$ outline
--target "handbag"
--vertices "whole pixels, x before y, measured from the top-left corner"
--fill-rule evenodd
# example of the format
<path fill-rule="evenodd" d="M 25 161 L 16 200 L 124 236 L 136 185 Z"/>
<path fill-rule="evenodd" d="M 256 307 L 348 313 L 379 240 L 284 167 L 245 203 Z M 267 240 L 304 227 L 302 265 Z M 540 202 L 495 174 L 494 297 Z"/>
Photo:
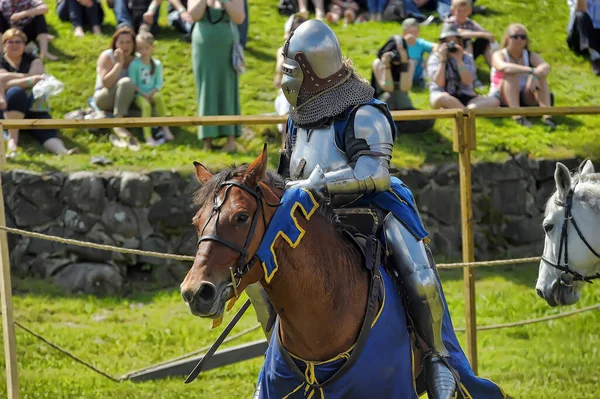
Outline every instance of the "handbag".
<path fill-rule="evenodd" d="M 236 28 L 231 18 L 229 22 L 231 28 L 234 40 L 233 44 L 232 53 L 232 65 L 234 69 L 238 74 L 242 74 L 245 72 L 246 66 L 244 52 L 243 48 L 240 43 L 239 40 L 238 32 L 236 32 Z"/>

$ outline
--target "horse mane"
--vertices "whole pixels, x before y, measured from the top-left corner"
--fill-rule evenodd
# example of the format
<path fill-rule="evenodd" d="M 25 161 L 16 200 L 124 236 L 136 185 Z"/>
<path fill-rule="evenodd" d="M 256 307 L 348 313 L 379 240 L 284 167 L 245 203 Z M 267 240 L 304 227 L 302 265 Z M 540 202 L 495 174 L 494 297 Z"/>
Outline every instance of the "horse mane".
<path fill-rule="evenodd" d="M 194 203 L 201 208 L 205 205 L 206 201 L 212 198 L 222 184 L 230 180 L 243 177 L 248 168 L 249 164 L 243 164 L 239 166 L 233 165 L 224 169 L 213 175 L 213 178 L 199 188 L 194 195 Z M 337 215 L 327 202 L 326 197 L 316 190 L 311 190 L 313 197 L 317 200 L 319 207 L 317 212 L 327 220 L 336 230 L 341 232 L 342 226 Z M 276 173 L 271 171 L 267 171 L 266 177 L 263 182 L 269 186 L 273 187 L 280 190 L 285 191 L 285 181 L 283 177 Z"/>

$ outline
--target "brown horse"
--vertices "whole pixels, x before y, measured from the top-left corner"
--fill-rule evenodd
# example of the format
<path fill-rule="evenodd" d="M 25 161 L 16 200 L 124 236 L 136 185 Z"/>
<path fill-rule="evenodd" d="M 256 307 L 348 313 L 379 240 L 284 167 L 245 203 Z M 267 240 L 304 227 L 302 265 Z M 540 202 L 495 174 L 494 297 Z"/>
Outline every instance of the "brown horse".
<path fill-rule="evenodd" d="M 199 243 L 194 263 L 181 286 L 182 296 L 193 314 L 202 317 L 217 318 L 222 315 L 226 301 L 234 297 L 234 283 L 239 293 L 250 284 L 260 281 L 279 316 L 280 334 L 284 348 L 302 358 L 318 361 L 329 359 L 345 351 L 355 343 L 365 315 L 369 280 L 368 273 L 363 266 L 362 255 L 358 248 L 341 234 L 336 227 L 334 214 L 327 207 L 320 207 L 316 215 L 307 221 L 297 210 L 299 226 L 307 232 L 294 250 L 283 240 L 276 240 L 275 253 L 282 266 L 268 285 L 258 261 L 254 262 L 240 281 L 232 282 L 230 268 L 239 263 L 240 253 L 235 249 L 216 240 L 206 240 Z M 279 203 L 285 189 L 283 178 L 267 172 L 267 155 L 265 150 L 251 165 L 222 171 L 213 176 L 203 165 L 196 163 L 196 175 L 202 186 L 196 196 L 196 201 L 200 208 L 193 220 L 200 236 L 210 233 L 242 249 L 246 243 L 248 255 L 255 254 L 276 208 L 270 205 Z M 253 189 L 259 187 L 262 195 L 258 202 L 252 194 L 238 186 L 222 187 L 223 183 L 232 181 Z M 210 201 L 213 197 L 220 206 L 217 217 L 213 217 L 214 203 Z"/>
<path fill-rule="evenodd" d="M 222 316 L 227 301 L 233 298 L 251 284 L 261 283 L 278 315 L 278 322 L 266 354 L 258 389 L 266 389 L 269 397 L 314 397 L 315 391 L 328 398 L 399 397 L 416 399 L 425 388 L 416 382 L 422 354 L 414 351 L 415 338 L 407 332 L 406 315 L 400 295 L 391 278 L 384 270 L 369 268 L 369 250 L 365 254 L 342 229 L 335 213 L 325 205 L 324 198 L 318 193 L 300 189 L 286 190 L 281 176 L 267 172 L 266 146 L 261 155 L 251 164 L 225 170 L 213 175 L 201 164 L 195 163 L 196 175 L 202 186 L 196 195 L 196 202 L 200 209 L 192 220 L 198 231 L 198 245 L 195 260 L 181 286 L 182 296 L 194 315 L 215 319 Z M 448 311 L 444 313 L 443 334 L 452 355 L 447 359 L 460 376 L 460 397 L 494 399 L 507 397 L 498 385 L 474 375 L 455 335 Z M 277 227 L 281 220 L 288 221 L 297 236 L 292 238 Z M 263 258 L 265 249 L 268 254 L 273 254 L 277 268 L 269 270 Z M 311 204 L 312 210 L 308 211 L 303 201 Z M 419 339 L 420 346 L 426 351 L 426 345 Z M 381 280 L 373 291 L 377 277 Z"/>

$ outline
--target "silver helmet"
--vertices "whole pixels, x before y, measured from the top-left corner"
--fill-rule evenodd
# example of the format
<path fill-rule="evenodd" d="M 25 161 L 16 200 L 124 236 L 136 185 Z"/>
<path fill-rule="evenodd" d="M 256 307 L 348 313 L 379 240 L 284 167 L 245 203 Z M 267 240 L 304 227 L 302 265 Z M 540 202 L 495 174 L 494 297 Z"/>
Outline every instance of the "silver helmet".
<path fill-rule="evenodd" d="M 281 86 L 284 94 L 290 104 L 296 108 L 302 106 L 316 96 L 348 79 L 352 73 L 345 65 L 343 61 L 340 45 L 334 32 L 323 22 L 319 20 L 310 20 L 301 24 L 291 35 L 284 44 L 283 51 L 284 61 L 282 67 L 283 76 Z"/>

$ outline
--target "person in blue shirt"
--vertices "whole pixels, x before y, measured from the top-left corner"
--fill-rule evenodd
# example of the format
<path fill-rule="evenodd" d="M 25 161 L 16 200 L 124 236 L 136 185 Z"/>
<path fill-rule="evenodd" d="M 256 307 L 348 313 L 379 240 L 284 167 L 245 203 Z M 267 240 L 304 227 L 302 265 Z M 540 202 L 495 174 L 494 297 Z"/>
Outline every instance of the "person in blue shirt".
<path fill-rule="evenodd" d="M 407 18 L 402 24 L 404 39 L 407 45 L 409 58 L 415 62 L 415 68 L 413 78 L 413 86 L 421 88 L 425 88 L 424 65 L 424 55 L 427 53 L 431 53 L 434 47 L 434 43 L 425 40 L 419 37 L 420 33 L 419 24 L 415 18 Z"/>
<path fill-rule="evenodd" d="M 157 116 L 166 116 L 166 109 L 164 100 L 160 91 L 163 86 L 163 75 L 161 62 L 151 57 L 154 51 L 154 39 L 151 33 L 142 31 L 136 37 L 136 48 L 140 56 L 135 58 L 131 63 L 128 70 L 129 76 L 136 88 L 136 96 L 134 102 L 140 108 L 142 117 L 152 117 L 152 106 L 154 105 Z M 153 137 L 151 127 L 144 127 L 143 130 L 145 140 L 148 145 L 153 146 L 160 144 Z M 169 128 L 165 126 L 162 129 L 165 139 L 169 141 L 174 138 Z"/>

